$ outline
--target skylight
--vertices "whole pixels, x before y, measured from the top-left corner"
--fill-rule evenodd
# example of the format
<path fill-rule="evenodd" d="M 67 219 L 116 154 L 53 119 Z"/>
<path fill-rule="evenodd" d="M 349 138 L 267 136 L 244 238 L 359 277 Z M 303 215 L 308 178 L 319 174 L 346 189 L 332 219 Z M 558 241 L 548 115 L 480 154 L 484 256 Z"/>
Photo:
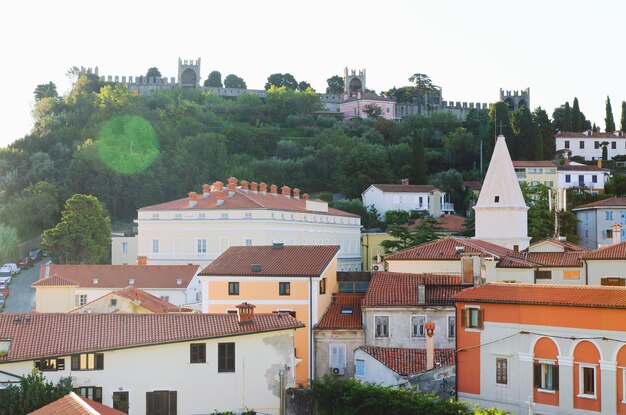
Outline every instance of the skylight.
<path fill-rule="evenodd" d="M 353 312 L 353 306 L 342 306 L 341 309 L 340 313 L 343 314 L 352 314 Z"/>

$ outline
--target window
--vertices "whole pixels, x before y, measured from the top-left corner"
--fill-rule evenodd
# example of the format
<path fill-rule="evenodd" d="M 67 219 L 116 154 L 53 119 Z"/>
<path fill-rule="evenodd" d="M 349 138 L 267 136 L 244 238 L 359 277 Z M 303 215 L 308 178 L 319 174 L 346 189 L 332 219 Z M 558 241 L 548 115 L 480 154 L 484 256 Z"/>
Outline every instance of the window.
<path fill-rule="evenodd" d="M 85 398 L 90 399 L 99 403 L 102 403 L 102 387 L 79 387 L 74 389 L 75 393 Z"/>
<path fill-rule="evenodd" d="M 206 253 L 207 251 L 207 240 L 205 239 L 198 239 L 197 242 L 197 253 L 202 254 Z"/>
<path fill-rule="evenodd" d="M 447 329 L 447 333 L 449 338 L 455 338 L 456 336 L 456 317 L 454 316 L 448 316 L 447 319 L 448 324 Z"/>
<path fill-rule="evenodd" d="M 169 302 L 169 296 L 160 296 L 160 298 L 162 301 Z"/>
<path fill-rule="evenodd" d="M 584 183 L 584 175 L 579 175 L 578 177 L 578 181 L 579 185 L 583 185 Z"/>
<path fill-rule="evenodd" d="M 474 307 L 470 307 L 463 309 L 462 322 L 462 326 L 466 328 L 475 329 L 483 329 L 484 325 L 483 320 L 483 312 L 480 308 Z"/>
<path fill-rule="evenodd" d="M 191 343 L 190 346 L 190 363 L 206 363 L 206 343 Z"/>
<path fill-rule="evenodd" d="M 245 213 L 244 214 L 244 218 L 248 219 L 252 218 L 252 214 L 251 212 L 247 212 Z"/>
<path fill-rule="evenodd" d="M 592 183 L 596 183 L 598 182 L 597 175 L 592 175 Z"/>
<path fill-rule="evenodd" d="M 346 345 L 329 345 L 329 364 L 331 368 L 345 368 L 346 364 Z"/>
<path fill-rule="evenodd" d="M 613 211 L 605 211 L 605 220 L 608 221 L 613 221 Z"/>
<path fill-rule="evenodd" d="M 77 294 L 79 295 L 75 295 L 75 306 L 81 306 L 86 304 L 87 302 L 87 295 L 85 294 Z"/>
<path fill-rule="evenodd" d="M 538 185 L 539 183 L 539 181 L 531 181 L 530 186 L 532 186 L 533 187 Z"/>
<path fill-rule="evenodd" d="M 553 187 L 553 181 L 546 181 L 544 182 L 545 186 L 549 187 Z"/>
<path fill-rule="evenodd" d="M 594 149 L 598 149 L 600 148 L 600 144 L 599 141 L 594 141 Z"/>
<path fill-rule="evenodd" d="M 155 391 L 153 392 L 146 392 L 146 415 L 176 415 L 177 411 L 177 391 Z"/>
<path fill-rule="evenodd" d="M 109 300 L 109 306 L 113 307 L 117 305 L 117 299 L 112 298 L 110 299 Z"/>
<path fill-rule="evenodd" d="M 611 143 L 611 149 L 616 149 L 616 143 L 617 142 L 613 141 Z"/>
<path fill-rule="evenodd" d="M 223 219 L 228 219 L 228 213 L 226 212 L 222 213 L 221 212 L 220 218 Z"/>
<path fill-rule="evenodd" d="M 199 219 L 204 219 L 206 218 L 206 214 L 204 213 L 199 213 L 198 216 Z"/>
<path fill-rule="evenodd" d="M 122 253 L 128 253 L 128 242 L 122 242 Z"/>
<path fill-rule="evenodd" d="M 412 315 L 411 318 L 411 322 L 412 332 L 411 336 L 414 338 L 421 337 L 425 337 L 425 330 L 426 316 L 420 315 Z"/>
<path fill-rule="evenodd" d="M 252 246 L 253 244 L 253 243 L 252 239 L 245 239 L 245 246 Z"/>
<path fill-rule="evenodd" d="M 387 316 L 375 316 L 375 337 L 380 338 L 385 338 L 389 336 L 389 317 Z"/>
<path fill-rule="evenodd" d="M 500 198 L 499 196 L 495 196 L 494 201 L 495 203 L 499 203 Z"/>
<path fill-rule="evenodd" d="M 182 214 L 180 213 L 176 213 L 175 215 L 175 219 L 182 219 Z"/>
<path fill-rule="evenodd" d="M 535 271 L 535 279 L 552 279 L 551 271 L 549 270 L 539 270 Z"/>
<path fill-rule="evenodd" d="M 595 370 L 596 370 L 595 366 L 589 366 L 579 365 L 579 396 L 591 398 L 596 398 L 595 394 L 596 388 L 595 382 L 596 380 Z"/>
<path fill-rule="evenodd" d="M 498 357 L 496 359 L 496 384 L 503 385 L 508 385 L 508 358 Z"/>
<path fill-rule="evenodd" d="M 121 391 L 114 391 L 113 394 L 113 408 L 122 412 L 128 414 L 129 408 L 129 392 L 125 391 L 119 392 Z"/>
<path fill-rule="evenodd" d="M 218 343 L 218 372 L 235 372 L 235 345 L 234 341 L 229 343 Z"/>
<path fill-rule="evenodd" d="M 580 149 L 584 149 L 585 148 L 585 144 L 584 141 L 581 140 L 579 143 L 579 147 Z"/>
<path fill-rule="evenodd" d="M 319 286 L 319 293 L 321 294 L 325 294 L 326 292 L 326 278 L 322 278 L 320 281 Z"/>
<path fill-rule="evenodd" d="M 159 253 L 159 240 L 157 239 L 153 239 L 152 242 L 152 253 Z"/>
<path fill-rule="evenodd" d="M 558 370 L 558 366 L 550 362 L 551 363 L 540 362 L 542 363 L 535 363 L 533 371 L 534 373 L 534 387 L 538 388 L 542 390 L 550 391 L 554 391 L 558 390 L 558 383 L 559 377 Z"/>
<path fill-rule="evenodd" d="M 612 239 L 613 235 L 613 233 L 612 229 L 608 229 L 606 230 L 605 231 L 605 239 Z"/>
<path fill-rule="evenodd" d="M 626 284 L 626 280 L 625 278 L 617 277 L 604 277 L 602 278 L 601 279 L 601 285 L 604 286 L 625 286 Z"/>
<path fill-rule="evenodd" d="M 279 295 L 283 296 L 287 296 L 290 295 L 290 282 L 279 282 Z"/>
<path fill-rule="evenodd" d="M 361 377 L 365 376 L 365 361 L 361 359 L 356 359 L 355 362 L 355 375 L 359 377 Z"/>
<path fill-rule="evenodd" d="M 340 314 L 344 315 L 348 315 L 353 314 L 353 306 L 349 306 L 343 305 L 340 310 Z"/>
<path fill-rule="evenodd" d="M 563 271 L 563 279 L 576 279 L 576 280 L 580 279 L 580 271 Z"/>
<path fill-rule="evenodd" d="M 571 176 L 568 174 L 566 174 L 565 177 L 565 181 L 566 183 L 570 183 L 571 181 Z"/>
<path fill-rule="evenodd" d="M 72 355 L 71 358 L 71 370 L 78 370 L 82 371 L 93 370 L 104 370 L 104 357 L 103 353 L 82 353 L 84 354 Z"/>
<path fill-rule="evenodd" d="M 64 364 L 64 359 L 56 358 L 49 359 L 44 359 L 35 361 L 34 366 L 40 371 L 61 371 L 65 369 Z"/>
<path fill-rule="evenodd" d="M 564 142 L 564 148 L 569 149 L 570 147 L 570 141 L 566 140 Z"/>
<path fill-rule="evenodd" d="M 231 295 L 239 295 L 239 282 L 229 282 L 228 285 L 228 294 Z"/>

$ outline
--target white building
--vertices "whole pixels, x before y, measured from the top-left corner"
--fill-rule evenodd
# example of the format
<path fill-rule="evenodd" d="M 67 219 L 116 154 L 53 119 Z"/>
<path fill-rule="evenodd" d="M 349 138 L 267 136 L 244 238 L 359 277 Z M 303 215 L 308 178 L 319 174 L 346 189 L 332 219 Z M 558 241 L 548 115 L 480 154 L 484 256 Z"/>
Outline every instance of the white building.
<path fill-rule="evenodd" d="M 122 409 L 121 404 L 128 408 L 131 415 L 184 414 L 207 414 L 216 411 L 239 411 L 244 408 L 252 408 L 261 413 L 278 414 L 284 389 L 294 385 L 294 330 L 303 326 L 300 322 L 286 314 L 254 314 L 251 304 L 240 304 L 238 314 L 124 314 L 50 314 L 44 313 L 0 315 L 0 348 L 5 354 L 0 361 L 0 385 L 15 381 L 37 367 L 52 383 L 69 376 L 77 393 L 105 405 Z"/>
<path fill-rule="evenodd" d="M 601 200 L 578 206 L 572 209 L 578 219 L 577 228 L 577 234 L 581 240 L 581 245 L 589 249 L 595 249 L 610 245 L 615 242 L 614 238 L 619 236 L 620 241 L 626 241 L 626 197 L 613 197 Z M 618 235 L 614 234 L 614 224 L 622 225 Z"/>
<path fill-rule="evenodd" d="M 221 182 L 203 185 L 203 193 L 190 192 L 189 197 L 138 209 L 137 228 L 137 251 L 139 256 L 146 256 L 149 264 L 178 264 L 197 263 L 205 267 L 231 246 L 253 246 L 280 243 L 287 245 L 339 245 L 338 270 L 359 270 L 361 266 L 360 241 L 360 216 L 331 208 L 323 200 L 310 200 L 307 194 L 300 195 L 300 190 L 283 186 L 279 195 L 277 186 L 260 183 L 241 181 L 239 187 L 237 178 L 230 178 L 226 189 Z"/>
<path fill-rule="evenodd" d="M 602 152 L 604 144 L 606 142 L 608 159 L 610 160 L 617 155 L 622 155 L 626 154 L 626 138 L 621 130 L 612 133 L 593 132 L 589 130 L 584 132 L 560 132 L 556 134 L 555 139 L 557 152 L 560 150 L 567 150 L 571 151 L 571 156 L 579 156 L 591 161 L 602 159 Z"/>
<path fill-rule="evenodd" d="M 454 212 L 454 207 L 452 203 L 445 202 L 445 193 L 431 185 L 410 185 L 408 179 L 403 179 L 401 185 L 393 184 L 371 184 L 362 194 L 363 204 L 367 207 L 371 206 L 375 207 L 378 213 L 384 218 L 384 214 L 389 210 L 414 211 L 422 211 L 427 212 L 431 215 L 437 217 L 444 213 L 450 213 Z"/>
<path fill-rule="evenodd" d="M 576 187 L 587 188 L 591 194 L 604 194 L 605 183 L 609 176 L 609 171 L 600 168 L 594 165 L 586 165 L 579 163 L 572 162 L 557 167 L 557 174 L 558 186 L 561 190 Z"/>

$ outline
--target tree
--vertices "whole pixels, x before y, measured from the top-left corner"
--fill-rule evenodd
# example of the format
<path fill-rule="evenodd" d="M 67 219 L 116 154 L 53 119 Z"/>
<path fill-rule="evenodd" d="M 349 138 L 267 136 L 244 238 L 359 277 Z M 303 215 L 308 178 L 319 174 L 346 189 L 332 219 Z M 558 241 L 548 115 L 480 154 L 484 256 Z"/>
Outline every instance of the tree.
<path fill-rule="evenodd" d="M 609 96 L 607 96 L 605 109 L 606 113 L 605 120 L 605 131 L 609 133 L 615 131 L 615 125 L 612 111 L 611 104 Z"/>
<path fill-rule="evenodd" d="M 19 194 L 13 196 L 6 202 L 4 207 L 0 213 L 0 220 L 15 229 L 22 240 L 28 239 L 40 234 L 44 230 L 54 224 L 54 218 L 58 213 L 58 191 L 56 185 L 50 182 L 42 181 L 23 189 Z"/>
<path fill-rule="evenodd" d="M 572 112 L 568 101 L 564 104 L 563 121 L 563 127 L 564 131 L 572 131 L 573 127 L 573 125 Z"/>
<path fill-rule="evenodd" d="M 462 170 L 469 170 L 476 168 L 479 158 L 480 144 L 474 135 L 464 128 L 461 127 L 443 136 L 442 140 L 443 144 L 443 153 L 450 166 Z"/>
<path fill-rule="evenodd" d="M 89 264 L 106 263 L 108 259 L 111 229 L 110 220 L 97 198 L 88 195 L 76 194 L 67 200 L 59 223 L 53 228 L 47 229 L 42 236 L 42 247 L 47 250 L 55 263 L 68 264 L 77 264 L 82 263 Z"/>
<path fill-rule="evenodd" d="M 344 92 L 344 80 L 341 76 L 337 75 L 335 75 L 327 79 L 327 83 L 326 94 L 343 94 Z"/>
<path fill-rule="evenodd" d="M 608 145 L 611 144 L 607 141 L 603 141 L 599 144 L 602 148 L 602 159 L 603 161 L 607 161 L 608 159 Z"/>
<path fill-rule="evenodd" d="M 71 377 L 62 378 L 55 384 L 46 380 L 42 373 L 35 369 L 28 375 L 20 378 L 19 385 L 10 385 L 6 387 L 0 400 L 0 415 L 25 415 L 61 398 L 72 391 Z"/>
<path fill-rule="evenodd" d="M 415 93 L 421 96 L 424 96 L 434 92 L 438 91 L 438 87 L 432 84 L 431 79 L 427 75 L 419 73 L 415 73 L 415 74 L 411 76 L 408 80 L 411 82 L 415 83 Z"/>
<path fill-rule="evenodd" d="M 0 222 L 0 260 L 3 263 L 10 262 L 14 262 L 18 255 L 18 241 L 19 243 L 17 232 L 14 228 L 6 225 Z"/>
<path fill-rule="evenodd" d="M 206 87 L 217 87 L 222 88 L 223 86 L 222 81 L 222 77 L 220 72 L 216 70 L 214 70 L 209 74 L 207 79 L 205 80 L 204 85 Z"/>
<path fill-rule="evenodd" d="M 40 84 L 36 87 L 34 92 L 35 100 L 38 101 L 43 98 L 57 98 L 58 96 L 56 85 L 52 82 L 45 84 Z"/>
<path fill-rule="evenodd" d="M 385 254 L 387 254 L 406 249 L 428 242 L 438 239 L 441 236 L 437 233 L 441 231 L 441 223 L 430 216 L 426 216 L 416 221 L 416 227 L 414 232 L 410 231 L 406 224 L 393 224 L 387 228 L 387 233 L 394 239 L 383 240 L 380 245 L 385 249 Z"/>
<path fill-rule="evenodd" d="M 530 112 L 526 106 L 522 106 L 511 113 L 510 121 L 514 136 L 513 140 L 508 140 L 512 160 L 542 160 L 543 148 L 538 130 L 534 123 Z"/>
<path fill-rule="evenodd" d="M 369 103 L 364 106 L 363 111 L 368 117 L 377 118 L 381 116 L 382 114 L 382 108 L 374 103 Z"/>
<path fill-rule="evenodd" d="M 411 157 L 412 159 L 411 182 L 415 184 L 427 184 L 427 166 L 422 136 L 418 133 L 414 135 L 411 141 Z"/>
<path fill-rule="evenodd" d="M 384 213 L 385 222 L 388 226 L 391 225 L 403 225 L 407 223 L 409 219 L 409 212 L 404 210 L 389 210 Z"/>
<path fill-rule="evenodd" d="M 573 102 L 572 115 L 572 131 L 577 132 L 581 132 L 583 128 L 583 121 L 579 106 L 579 103 L 577 97 L 575 97 Z"/>
<path fill-rule="evenodd" d="M 301 92 L 308 90 L 310 88 L 312 88 L 310 84 L 309 83 L 305 81 L 302 81 L 298 83 L 297 90 Z"/>
<path fill-rule="evenodd" d="M 291 90 L 297 90 L 299 85 L 295 78 L 291 74 L 287 73 L 284 74 L 280 73 L 276 73 L 270 75 L 267 79 L 267 81 L 265 85 L 265 89 L 268 90 L 273 86 L 277 87 L 281 87 L 283 86 Z"/>
<path fill-rule="evenodd" d="M 229 88 L 246 89 L 247 87 L 245 81 L 241 78 L 233 74 L 229 74 L 224 80 L 224 86 L 225 88 Z"/>
<path fill-rule="evenodd" d="M 162 76 L 158 68 L 156 67 L 152 67 L 148 69 L 146 76 L 146 78 L 154 77 L 157 78 L 161 78 Z"/>
<path fill-rule="evenodd" d="M 622 101 L 621 108 L 621 130 L 624 131 L 626 130 L 626 101 Z"/>

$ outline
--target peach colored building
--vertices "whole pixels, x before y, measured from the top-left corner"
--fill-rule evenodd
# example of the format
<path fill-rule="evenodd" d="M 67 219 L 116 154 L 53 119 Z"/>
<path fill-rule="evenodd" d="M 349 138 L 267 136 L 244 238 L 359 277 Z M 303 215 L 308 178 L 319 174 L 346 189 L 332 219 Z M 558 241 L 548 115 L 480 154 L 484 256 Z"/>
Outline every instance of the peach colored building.
<path fill-rule="evenodd" d="M 543 285 L 491 283 L 465 290 L 455 295 L 457 322 L 457 390 L 459 399 L 477 403 L 483 407 L 495 406 L 516 414 L 626 414 L 626 287 Z"/>
<path fill-rule="evenodd" d="M 234 312 L 237 304 L 245 301 L 255 304 L 259 312 L 268 313 L 288 313 L 304 323 L 306 328 L 295 333 L 296 363 L 296 383 L 305 384 L 315 375 L 313 365 L 315 353 L 312 331 L 331 302 L 332 294 L 338 291 L 337 278 L 337 259 L 340 247 L 336 246 L 298 246 L 276 244 L 269 246 L 231 247 L 199 273 L 202 290 L 202 311 L 206 313 L 227 312 Z"/>
<path fill-rule="evenodd" d="M 369 106 L 375 106 L 381 109 L 380 117 L 385 119 L 392 120 L 396 119 L 396 102 L 388 98 L 383 97 L 373 93 L 366 92 L 364 94 L 359 93 L 348 98 L 339 105 L 340 112 L 343 113 L 345 118 L 367 118 L 368 116 L 366 111 Z"/>

